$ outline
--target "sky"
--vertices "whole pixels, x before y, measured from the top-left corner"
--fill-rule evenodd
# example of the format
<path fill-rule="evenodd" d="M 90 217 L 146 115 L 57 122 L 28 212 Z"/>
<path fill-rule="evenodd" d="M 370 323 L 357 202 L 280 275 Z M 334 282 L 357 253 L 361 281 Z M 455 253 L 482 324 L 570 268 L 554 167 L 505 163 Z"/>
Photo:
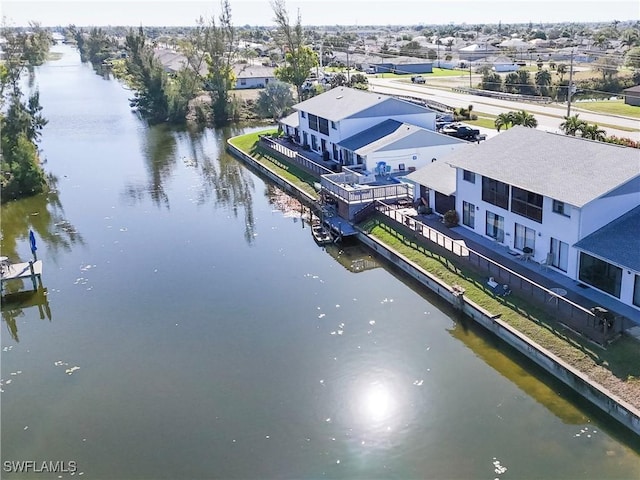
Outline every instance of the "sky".
<path fill-rule="evenodd" d="M 602 22 L 634 20 L 640 20 L 640 3 L 636 0 L 514 0 L 493 1 L 481 0 L 287 0 L 286 5 L 292 19 L 300 12 L 303 26 L 322 25 L 390 25 L 504 23 Z M 78 26 L 103 26 L 112 25 L 139 26 L 193 26 L 200 15 L 206 18 L 220 13 L 220 1 L 138 0 L 3 0 L 0 4 L 0 13 L 9 25 L 22 26 L 34 20 L 45 26 L 53 26 L 74 24 Z M 273 26 L 273 12 L 269 0 L 230 0 L 233 26 Z"/>

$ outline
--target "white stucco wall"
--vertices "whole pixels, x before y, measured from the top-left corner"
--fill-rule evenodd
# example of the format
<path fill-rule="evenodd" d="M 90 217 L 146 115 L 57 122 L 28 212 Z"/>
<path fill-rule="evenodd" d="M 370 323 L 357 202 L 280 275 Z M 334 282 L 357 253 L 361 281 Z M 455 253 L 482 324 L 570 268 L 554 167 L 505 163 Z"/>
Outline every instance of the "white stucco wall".
<path fill-rule="evenodd" d="M 412 149 L 405 149 L 389 151 L 386 150 L 373 152 L 366 157 L 366 169 L 371 171 L 375 168 L 378 162 L 384 161 L 391 167 L 391 171 L 395 172 L 399 171 L 399 165 L 404 163 L 406 172 L 411 167 L 418 169 L 427 165 L 435 158 L 436 160 L 458 148 L 466 145 L 462 143 L 433 146 L 428 146 Z"/>
<path fill-rule="evenodd" d="M 583 238 L 609 223 L 640 204 L 640 195 L 637 193 L 629 193 L 624 195 L 606 197 L 594 200 L 585 205 L 581 210 L 582 211 L 580 225 L 580 238 Z"/>

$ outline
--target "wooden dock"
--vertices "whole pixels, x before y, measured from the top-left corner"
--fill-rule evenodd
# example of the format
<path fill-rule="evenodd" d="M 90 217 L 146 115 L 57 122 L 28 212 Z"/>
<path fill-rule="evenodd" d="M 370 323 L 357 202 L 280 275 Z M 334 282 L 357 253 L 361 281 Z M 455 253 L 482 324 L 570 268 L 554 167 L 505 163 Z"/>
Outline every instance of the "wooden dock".
<path fill-rule="evenodd" d="M 43 268 L 43 264 L 41 260 L 27 262 L 12 264 L 4 264 L 0 276 L 0 291 L 4 292 L 4 284 L 6 281 L 31 278 L 33 286 L 33 290 L 38 290 L 38 281 L 41 285 L 41 277 Z"/>

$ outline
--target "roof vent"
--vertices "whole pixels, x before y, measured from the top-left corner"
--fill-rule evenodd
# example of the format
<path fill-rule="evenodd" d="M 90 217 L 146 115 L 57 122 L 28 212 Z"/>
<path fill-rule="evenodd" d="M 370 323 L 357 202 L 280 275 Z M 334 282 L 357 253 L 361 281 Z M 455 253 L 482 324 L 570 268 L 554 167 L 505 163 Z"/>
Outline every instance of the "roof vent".
<path fill-rule="evenodd" d="M 344 97 L 341 95 L 340 95 L 336 97 L 336 99 L 340 99 Z"/>

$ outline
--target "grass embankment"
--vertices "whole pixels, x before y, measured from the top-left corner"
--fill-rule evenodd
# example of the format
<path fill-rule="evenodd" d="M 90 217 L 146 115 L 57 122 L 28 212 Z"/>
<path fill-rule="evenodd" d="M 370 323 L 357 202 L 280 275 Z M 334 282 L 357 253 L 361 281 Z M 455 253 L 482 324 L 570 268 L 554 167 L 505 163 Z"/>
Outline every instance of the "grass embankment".
<path fill-rule="evenodd" d="M 318 196 L 313 184 L 319 182 L 314 176 L 292 164 L 277 158 L 265 149 L 259 146 L 258 141 L 260 135 L 277 133 L 277 129 L 269 129 L 267 130 L 255 132 L 236 137 L 230 140 L 230 143 L 244 152 L 250 155 L 258 162 L 272 170 L 279 176 L 302 190 L 316 199 Z"/>
<path fill-rule="evenodd" d="M 640 119 L 640 106 L 634 106 L 625 104 L 623 100 L 610 100 L 606 101 L 581 102 L 579 101 L 573 104 L 574 108 L 601 113 L 617 115 Z"/>
<path fill-rule="evenodd" d="M 379 240 L 422 268 L 450 285 L 456 284 L 465 288 L 465 296 L 475 303 L 493 314 L 500 314 L 501 320 L 505 322 L 612 392 L 636 408 L 640 408 L 640 353 L 637 341 L 623 336 L 605 350 L 562 326 L 553 316 L 534 304 L 515 294 L 505 297 L 496 297 L 487 290 L 484 277 L 451 261 L 446 257 L 430 251 L 411 237 L 406 236 L 386 221 L 386 217 L 377 217 L 366 222 L 361 227 Z"/>

